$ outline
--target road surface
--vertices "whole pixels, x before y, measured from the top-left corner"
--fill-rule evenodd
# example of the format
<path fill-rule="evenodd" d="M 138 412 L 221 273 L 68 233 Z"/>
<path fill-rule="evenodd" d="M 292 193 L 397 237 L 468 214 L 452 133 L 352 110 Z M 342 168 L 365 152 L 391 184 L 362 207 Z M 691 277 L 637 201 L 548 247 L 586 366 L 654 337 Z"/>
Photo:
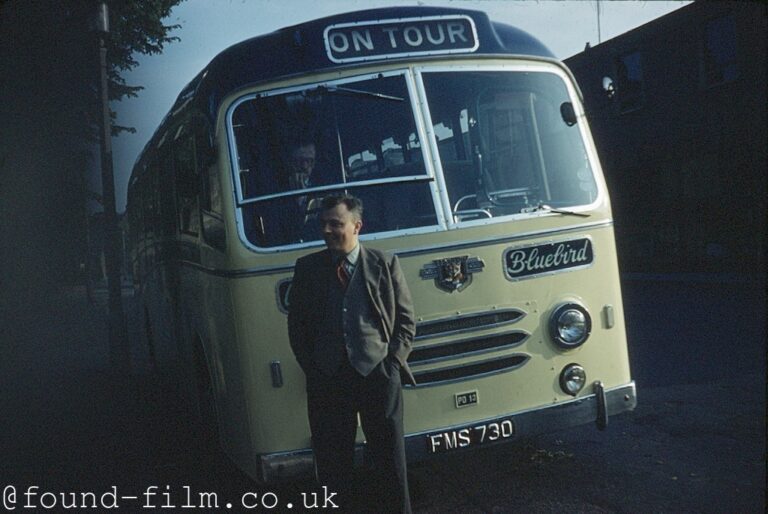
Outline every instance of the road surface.
<path fill-rule="evenodd" d="M 765 504 L 765 284 L 748 277 L 667 276 L 663 277 L 633 276 L 623 283 L 633 377 L 637 380 L 639 405 L 634 412 L 611 419 L 606 432 L 590 426 L 520 441 L 516 444 L 453 455 L 411 468 L 413 505 L 418 513 L 473 512 L 763 512 Z M 215 500 L 219 512 L 244 511 L 243 502 L 254 512 L 300 512 L 311 483 L 269 488 L 252 483 L 219 454 L 189 449 L 181 416 L 157 396 L 157 380 L 139 369 L 132 382 L 117 379 L 108 371 L 103 292 L 90 307 L 81 288 L 52 293 L 34 309 L 22 309 L 4 324 L 0 389 L 3 413 L 0 429 L 2 507 L 26 512 L 57 501 L 55 511 L 62 511 L 72 492 L 95 492 L 109 502 L 113 494 L 119 499 L 115 511 L 136 512 L 142 506 L 177 505 L 208 512 L 207 503 Z"/>

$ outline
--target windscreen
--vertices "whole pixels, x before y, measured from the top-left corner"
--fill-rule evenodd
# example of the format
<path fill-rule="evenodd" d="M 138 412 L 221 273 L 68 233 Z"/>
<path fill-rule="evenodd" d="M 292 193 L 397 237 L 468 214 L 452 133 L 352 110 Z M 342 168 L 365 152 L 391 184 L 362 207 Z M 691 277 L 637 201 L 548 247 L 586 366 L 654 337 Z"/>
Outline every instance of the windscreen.
<path fill-rule="evenodd" d="M 422 148 L 404 74 L 389 74 L 363 79 L 326 84 L 249 97 L 235 106 L 231 119 L 239 178 L 243 229 L 248 240 L 257 247 L 266 248 L 296 244 L 320 239 L 317 218 L 320 200 L 326 194 L 346 192 L 359 196 L 364 204 L 364 234 L 405 230 L 437 224 L 437 218 L 429 184 L 431 180 L 423 163 Z"/>
<path fill-rule="evenodd" d="M 560 106 L 571 102 L 563 79 L 554 73 L 505 71 L 424 72 L 423 80 L 454 221 L 458 223 L 530 212 L 543 204 L 556 208 L 586 205 L 595 201 L 597 189 L 578 124 L 565 122 Z"/>

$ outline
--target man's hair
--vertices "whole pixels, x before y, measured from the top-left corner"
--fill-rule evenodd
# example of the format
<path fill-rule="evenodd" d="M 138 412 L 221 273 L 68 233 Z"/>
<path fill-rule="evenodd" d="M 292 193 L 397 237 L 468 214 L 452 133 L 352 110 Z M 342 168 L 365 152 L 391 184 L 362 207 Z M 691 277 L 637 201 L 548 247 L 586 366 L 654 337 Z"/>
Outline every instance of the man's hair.
<path fill-rule="evenodd" d="M 333 194 L 323 197 L 321 204 L 321 209 L 324 211 L 332 209 L 341 204 L 344 204 L 357 220 L 362 220 L 363 216 L 363 204 L 361 199 L 349 194 Z"/>

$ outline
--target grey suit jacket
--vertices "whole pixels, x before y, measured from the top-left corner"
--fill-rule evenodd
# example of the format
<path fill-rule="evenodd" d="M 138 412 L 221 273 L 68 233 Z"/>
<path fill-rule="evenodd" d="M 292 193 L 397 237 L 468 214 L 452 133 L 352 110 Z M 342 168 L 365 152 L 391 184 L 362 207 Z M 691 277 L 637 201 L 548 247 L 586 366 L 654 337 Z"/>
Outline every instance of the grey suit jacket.
<path fill-rule="evenodd" d="M 389 346 L 389 355 L 397 359 L 400 364 L 402 382 L 415 385 L 415 381 L 407 363 L 415 333 L 415 323 L 411 295 L 396 256 L 361 246 L 357 272 L 362 272 L 372 309 Z M 297 259 L 289 300 L 288 324 L 290 345 L 302 369 L 309 375 L 315 371 L 312 355 L 314 339 L 324 311 L 322 307 L 327 299 L 327 280 L 334 276 L 331 253 L 326 249 Z"/>

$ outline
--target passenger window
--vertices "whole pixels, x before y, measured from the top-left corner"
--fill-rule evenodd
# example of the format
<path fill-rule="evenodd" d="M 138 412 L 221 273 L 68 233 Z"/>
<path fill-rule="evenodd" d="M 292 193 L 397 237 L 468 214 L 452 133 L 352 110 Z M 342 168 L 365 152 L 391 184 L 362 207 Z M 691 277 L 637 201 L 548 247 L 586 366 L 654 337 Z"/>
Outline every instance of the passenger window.
<path fill-rule="evenodd" d="M 174 145 L 174 166 L 176 178 L 176 187 L 179 212 L 179 227 L 182 233 L 197 235 L 199 230 L 199 201 L 198 197 L 199 181 L 196 165 L 194 139 L 187 136 L 177 140 Z"/>

